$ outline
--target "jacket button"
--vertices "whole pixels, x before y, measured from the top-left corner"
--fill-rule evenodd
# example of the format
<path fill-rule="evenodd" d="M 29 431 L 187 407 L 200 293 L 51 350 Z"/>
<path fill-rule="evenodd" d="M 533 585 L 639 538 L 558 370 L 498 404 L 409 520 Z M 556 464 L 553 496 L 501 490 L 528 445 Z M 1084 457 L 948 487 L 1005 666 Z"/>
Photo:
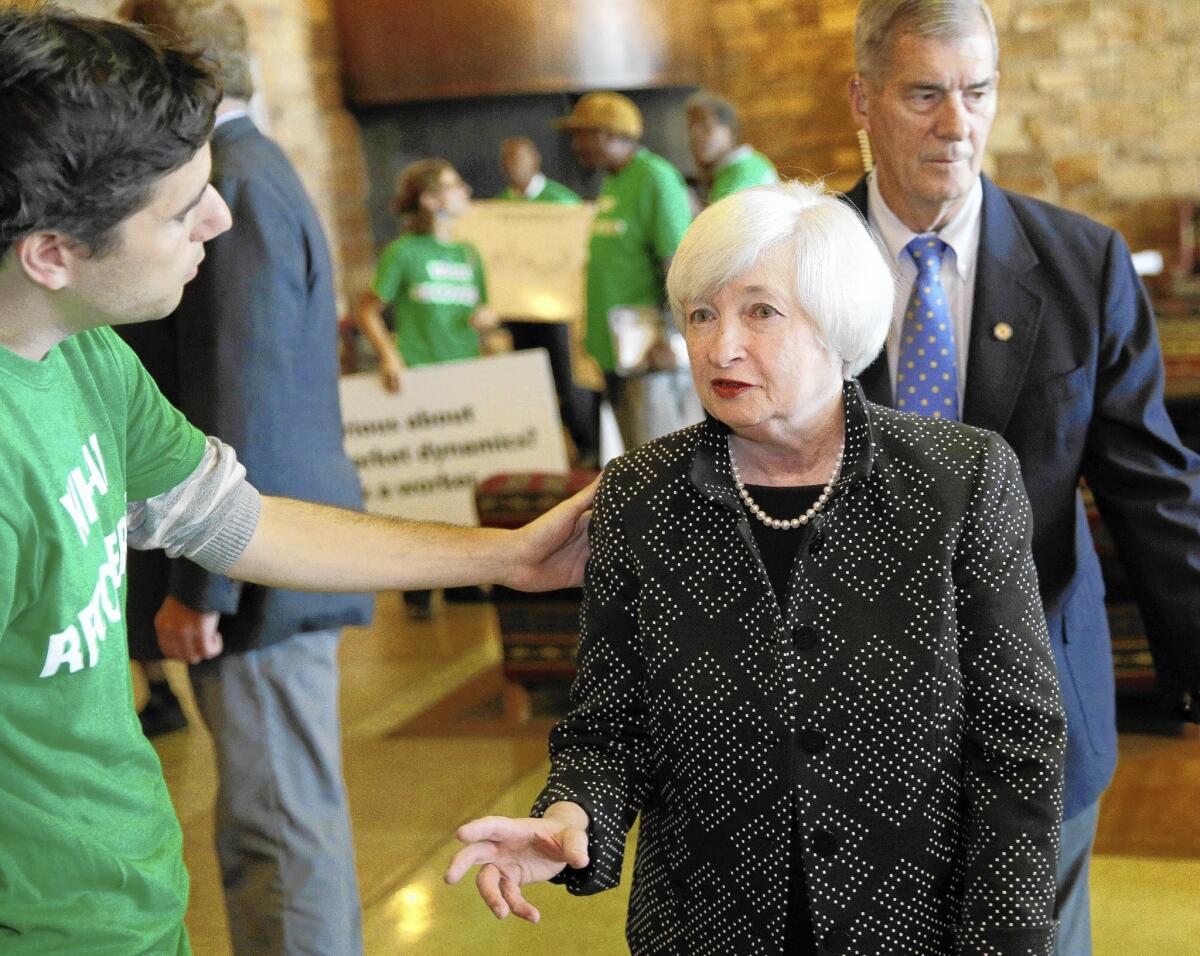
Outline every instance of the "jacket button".
<path fill-rule="evenodd" d="M 825 734 L 820 731 L 809 728 L 801 732 L 800 741 L 802 747 L 807 753 L 815 755 L 819 754 L 825 750 L 827 745 L 827 738 Z"/>
<path fill-rule="evenodd" d="M 826 857 L 835 853 L 838 846 L 838 838 L 832 833 L 825 830 L 817 830 L 811 835 L 809 843 L 814 852 L 821 856 Z"/>
<path fill-rule="evenodd" d="M 850 949 L 851 941 L 849 934 L 841 930 L 833 930 L 825 936 L 822 942 L 822 948 L 827 952 L 835 954 L 844 954 Z"/>
<path fill-rule="evenodd" d="M 795 648 L 801 650 L 809 650 L 813 648 L 818 644 L 820 637 L 820 633 L 816 628 L 809 625 L 802 625 L 794 629 L 792 636 L 792 643 Z"/>

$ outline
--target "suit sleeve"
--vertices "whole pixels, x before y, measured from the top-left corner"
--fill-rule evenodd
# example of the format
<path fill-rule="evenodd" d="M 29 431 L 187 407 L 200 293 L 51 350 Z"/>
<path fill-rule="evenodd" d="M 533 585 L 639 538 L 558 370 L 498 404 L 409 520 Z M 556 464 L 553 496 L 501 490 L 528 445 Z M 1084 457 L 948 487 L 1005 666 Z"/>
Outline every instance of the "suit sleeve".
<path fill-rule="evenodd" d="M 1151 306 L 1122 238 L 1113 232 L 1106 253 L 1102 329 L 1093 412 L 1082 470 L 1128 573 L 1141 610 L 1163 688 L 1169 692 L 1200 691 L 1200 457 L 1183 446 L 1165 410 L 1163 363 Z"/>
<path fill-rule="evenodd" d="M 234 228 L 206 245 L 207 256 L 178 320 L 180 403 L 187 416 L 236 450 L 251 482 L 269 494 L 272 474 L 284 451 L 277 423 L 289 412 L 280 403 L 297 386 L 293 381 L 300 364 L 291 360 L 296 346 L 287 333 L 306 315 L 308 256 L 302 231 L 282 194 L 263 182 L 224 177 L 214 183 L 232 211 Z M 190 606 L 230 614 L 237 611 L 243 585 L 182 558 L 171 565 L 170 594 Z"/>
<path fill-rule="evenodd" d="M 620 516 L 611 476 L 606 475 L 597 494 L 589 535 L 591 552 L 585 575 L 577 676 L 572 688 L 570 713 L 554 727 L 550 739 L 551 768 L 547 784 L 537 800 L 531 814 L 540 817 L 553 802 L 568 800 L 580 804 L 589 815 L 589 866 L 580 870 L 567 868 L 555 879 L 575 894 L 587 896 L 619 884 L 627 834 L 649 793 L 643 674 L 637 619 L 638 595 L 637 579 L 620 524 Z"/>
<path fill-rule="evenodd" d="M 960 923 L 956 928 L 959 954 L 1010 953 L 1049 953 L 1053 938 L 1055 884 L 1065 752 L 1065 720 L 1032 557 L 1032 517 L 1015 455 L 998 436 L 991 435 L 983 456 L 956 554 L 954 570 L 964 708 L 963 753 L 966 837 Z"/>

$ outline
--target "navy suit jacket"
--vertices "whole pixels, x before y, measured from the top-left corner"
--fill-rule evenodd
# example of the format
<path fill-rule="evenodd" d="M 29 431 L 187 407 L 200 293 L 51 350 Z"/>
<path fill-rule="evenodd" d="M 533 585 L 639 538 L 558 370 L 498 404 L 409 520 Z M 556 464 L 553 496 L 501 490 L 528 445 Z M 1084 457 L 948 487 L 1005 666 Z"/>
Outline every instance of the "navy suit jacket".
<path fill-rule="evenodd" d="M 359 479 L 343 450 L 336 351 L 336 309 L 330 255 L 320 222 L 295 171 L 280 148 L 244 117 L 225 122 L 214 131 L 212 182 L 232 210 L 233 228 L 206 244 L 206 259 L 175 312 L 163 321 L 119 328 L 163 390 L 196 427 L 231 444 L 246 467 L 248 480 L 264 493 L 362 509 Z M 188 560 L 170 561 L 158 552 L 130 555 L 128 618 L 132 654 L 145 658 L 158 656 L 152 618 L 167 592 L 192 607 L 222 611 L 220 626 L 227 653 L 273 644 L 296 633 L 365 623 L 371 618 L 371 596 L 309 593 L 250 585 L 208 573 Z"/>
<path fill-rule="evenodd" d="M 1096 800 L 1112 778 L 1117 747 L 1112 657 L 1101 575 L 1078 486 L 1081 476 L 1091 490 L 1132 580 L 1163 689 L 1170 693 L 1200 690 L 1200 457 L 1183 447 L 1163 407 L 1163 365 L 1150 303 L 1120 234 L 1081 215 L 1001 189 L 984 177 L 980 241 L 962 417 L 966 423 L 1000 432 L 1019 458 L 1034 517 L 1033 552 L 1068 721 L 1064 814 L 1069 818 Z M 882 404 L 894 404 L 885 353 L 859 377 L 868 398 Z M 866 217 L 869 192 L 864 179 L 846 197 Z M 1012 327 L 1011 339 L 996 336 L 1000 322 Z"/>

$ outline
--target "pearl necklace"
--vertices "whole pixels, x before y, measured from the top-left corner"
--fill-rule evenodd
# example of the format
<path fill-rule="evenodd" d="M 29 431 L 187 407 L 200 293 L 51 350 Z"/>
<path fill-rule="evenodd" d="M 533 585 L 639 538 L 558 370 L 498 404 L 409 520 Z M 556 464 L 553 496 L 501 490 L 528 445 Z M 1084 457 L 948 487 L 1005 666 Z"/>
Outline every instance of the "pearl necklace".
<path fill-rule="evenodd" d="M 834 483 L 840 473 L 844 451 L 844 441 L 838 453 L 832 473 L 813 505 L 801 516 L 790 519 L 775 519 L 766 514 L 747 491 L 734 457 L 731 442 L 727 439 L 734 484 L 747 511 L 765 525 L 778 530 L 793 529 L 806 525 L 822 510 L 832 494 Z"/>

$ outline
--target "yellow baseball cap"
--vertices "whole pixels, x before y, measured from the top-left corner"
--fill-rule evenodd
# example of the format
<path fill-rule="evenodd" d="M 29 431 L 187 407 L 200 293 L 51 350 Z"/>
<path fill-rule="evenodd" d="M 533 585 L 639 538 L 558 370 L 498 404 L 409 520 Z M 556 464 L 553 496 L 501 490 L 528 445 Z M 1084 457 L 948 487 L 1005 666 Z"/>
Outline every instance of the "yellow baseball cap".
<path fill-rule="evenodd" d="M 570 130 L 585 129 L 596 129 L 638 140 L 643 133 L 643 120 L 641 112 L 631 99 L 619 93 L 607 91 L 586 93 L 577 103 L 570 115 L 553 121 L 553 127 Z"/>

